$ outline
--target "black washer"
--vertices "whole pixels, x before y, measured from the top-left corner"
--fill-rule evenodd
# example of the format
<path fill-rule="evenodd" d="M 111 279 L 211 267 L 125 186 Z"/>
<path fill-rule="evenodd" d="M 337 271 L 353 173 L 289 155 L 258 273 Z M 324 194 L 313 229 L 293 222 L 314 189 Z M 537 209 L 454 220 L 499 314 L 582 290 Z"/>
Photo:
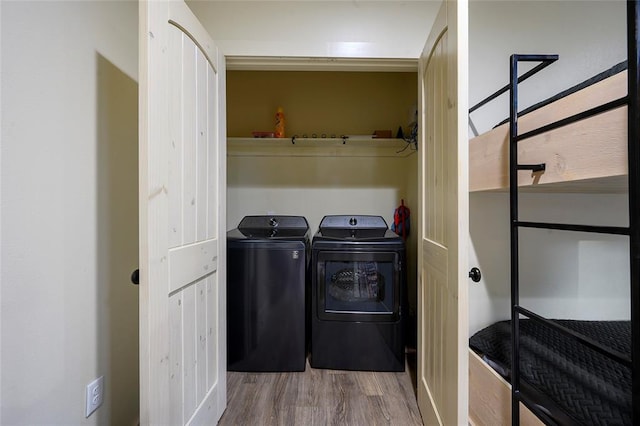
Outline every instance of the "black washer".
<path fill-rule="evenodd" d="M 267 372 L 304 371 L 306 363 L 306 282 L 308 266 L 309 228 L 306 219 L 300 216 L 245 216 L 236 229 L 227 232 L 227 362 L 229 371 Z"/>

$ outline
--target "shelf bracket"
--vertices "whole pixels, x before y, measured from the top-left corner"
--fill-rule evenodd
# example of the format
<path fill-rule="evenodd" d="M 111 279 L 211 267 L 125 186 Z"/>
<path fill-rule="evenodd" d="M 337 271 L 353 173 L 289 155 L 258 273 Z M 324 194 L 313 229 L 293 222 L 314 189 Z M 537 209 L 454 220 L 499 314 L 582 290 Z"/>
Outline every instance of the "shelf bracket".
<path fill-rule="evenodd" d="M 517 170 L 531 170 L 533 174 L 534 173 L 539 172 L 544 172 L 546 169 L 546 163 L 542 163 L 540 164 L 539 164 L 517 165 Z"/>

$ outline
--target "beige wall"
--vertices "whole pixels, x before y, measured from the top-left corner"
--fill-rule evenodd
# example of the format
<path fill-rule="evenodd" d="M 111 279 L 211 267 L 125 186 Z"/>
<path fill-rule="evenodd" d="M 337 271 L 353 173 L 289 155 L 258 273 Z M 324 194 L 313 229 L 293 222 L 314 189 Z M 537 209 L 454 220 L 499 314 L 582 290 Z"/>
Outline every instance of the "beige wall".
<path fill-rule="evenodd" d="M 275 113 L 279 106 L 283 107 L 286 119 L 286 136 L 319 135 L 370 135 L 376 130 L 391 130 L 394 138 L 399 126 L 406 127 L 412 119 L 411 111 L 416 108 L 417 96 L 417 72 L 321 72 L 299 71 L 227 71 L 227 134 L 232 137 L 250 137 L 252 131 L 274 131 Z"/>
<path fill-rule="evenodd" d="M 128 277 L 137 264 L 137 2 L 2 2 L 1 30 L 2 44 L 1 85 L 2 101 L 0 214 L 2 235 L 0 289 L 1 296 L 0 419 L 1 425 L 133 425 L 138 415 L 137 288 L 131 285 Z M 96 377 L 104 375 L 106 390 L 104 405 L 87 420 L 84 415 L 85 386 Z"/>
<path fill-rule="evenodd" d="M 311 230 L 315 232 L 323 216 L 330 214 L 367 214 L 383 216 L 390 226 L 393 219 L 393 212 L 403 197 L 407 199 L 406 171 L 408 164 L 416 161 L 417 156 L 413 155 L 405 158 L 362 157 L 228 157 L 228 228 L 234 228 L 245 215 L 280 214 L 303 215 L 309 222 Z"/>

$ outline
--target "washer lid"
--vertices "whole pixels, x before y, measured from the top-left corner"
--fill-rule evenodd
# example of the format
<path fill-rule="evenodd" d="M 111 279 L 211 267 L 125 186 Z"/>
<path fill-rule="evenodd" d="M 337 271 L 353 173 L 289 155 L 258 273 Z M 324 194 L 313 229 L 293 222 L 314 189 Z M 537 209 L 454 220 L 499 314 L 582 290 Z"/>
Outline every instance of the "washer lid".
<path fill-rule="evenodd" d="M 270 215 L 268 216 L 245 216 L 238 226 L 238 230 L 248 237 L 268 238 L 281 237 L 302 237 L 306 235 L 309 229 L 307 219 L 301 216 L 284 216 Z"/>

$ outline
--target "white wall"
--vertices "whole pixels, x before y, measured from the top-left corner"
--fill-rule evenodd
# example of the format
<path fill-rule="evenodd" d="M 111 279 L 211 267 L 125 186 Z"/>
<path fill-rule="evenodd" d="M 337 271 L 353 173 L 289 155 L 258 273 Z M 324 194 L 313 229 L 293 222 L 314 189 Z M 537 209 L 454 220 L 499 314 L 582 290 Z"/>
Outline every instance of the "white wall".
<path fill-rule="evenodd" d="M 509 2 L 481 1 L 470 4 L 470 106 L 508 82 L 508 58 L 511 53 L 559 53 L 560 60 L 521 86 L 521 99 L 524 107 L 581 81 L 626 59 L 625 3 L 621 1 Z M 563 318 L 617 319 L 629 317 L 628 243 L 625 238 L 588 234 L 546 231 L 522 230 L 520 240 L 521 304 L 550 317 Z M 509 207 L 508 194 L 475 193 L 470 195 L 470 266 L 479 266 L 483 273 L 482 282 L 470 285 L 470 334 L 496 320 L 509 318 L 510 306 L 509 227 Z M 521 219 L 625 226 L 627 212 L 626 195 L 542 194 L 522 194 L 520 208 Z M 479 131 L 485 131 L 508 116 L 508 95 L 504 95 L 471 115 Z"/>
<path fill-rule="evenodd" d="M 555 318 L 592 319 L 630 319 L 629 293 L 629 268 L 628 241 L 626 237 L 555 231 L 521 229 L 520 234 L 520 273 L 521 305 L 545 316 Z M 481 268 L 483 279 L 478 283 L 470 283 L 470 334 L 497 320 L 510 318 L 509 196 L 505 193 L 471 193 L 470 198 L 470 232 L 471 236 L 470 265 Z M 614 226 L 627 226 L 627 196 L 619 194 L 529 194 L 520 196 L 520 211 L 522 220 Z"/>
<path fill-rule="evenodd" d="M 471 1 L 469 15 L 469 103 L 471 107 L 509 82 L 509 58 L 511 54 L 559 54 L 558 61 L 521 85 L 519 91 L 521 109 L 585 80 L 626 59 L 626 3 L 619 0 L 597 1 Z M 508 92 L 473 113 L 471 117 L 480 133 L 490 129 L 509 115 Z M 521 63 L 520 67 L 525 70 L 527 65 Z"/>
<path fill-rule="evenodd" d="M 129 283 L 129 273 L 137 267 L 137 8 L 136 2 L 2 2 L 2 62 L 1 66 L 2 116 L 0 211 L 2 232 L 1 251 L 1 328 L 0 423 L 4 425 L 27 425 L 134 424 L 138 417 L 137 288 Z M 105 375 L 106 395 L 104 405 L 88 419 L 84 419 L 85 385 L 98 376 Z"/>
<path fill-rule="evenodd" d="M 330 214 L 367 214 L 383 216 L 390 227 L 393 220 L 393 213 L 401 198 L 407 198 L 406 171 L 410 162 L 417 160 L 415 155 L 405 158 L 361 157 L 228 157 L 228 228 L 234 228 L 245 215 L 283 214 L 300 215 L 307 217 L 312 234 L 316 232 L 323 216 Z"/>
<path fill-rule="evenodd" d="M 440 5 L 439 1 L 219 1 L 212 2 L 189 1 L 189 5 L 205 26 L 224 54 L 232 56 L 279 56 L 369 58 L 419 58 Z"/>

